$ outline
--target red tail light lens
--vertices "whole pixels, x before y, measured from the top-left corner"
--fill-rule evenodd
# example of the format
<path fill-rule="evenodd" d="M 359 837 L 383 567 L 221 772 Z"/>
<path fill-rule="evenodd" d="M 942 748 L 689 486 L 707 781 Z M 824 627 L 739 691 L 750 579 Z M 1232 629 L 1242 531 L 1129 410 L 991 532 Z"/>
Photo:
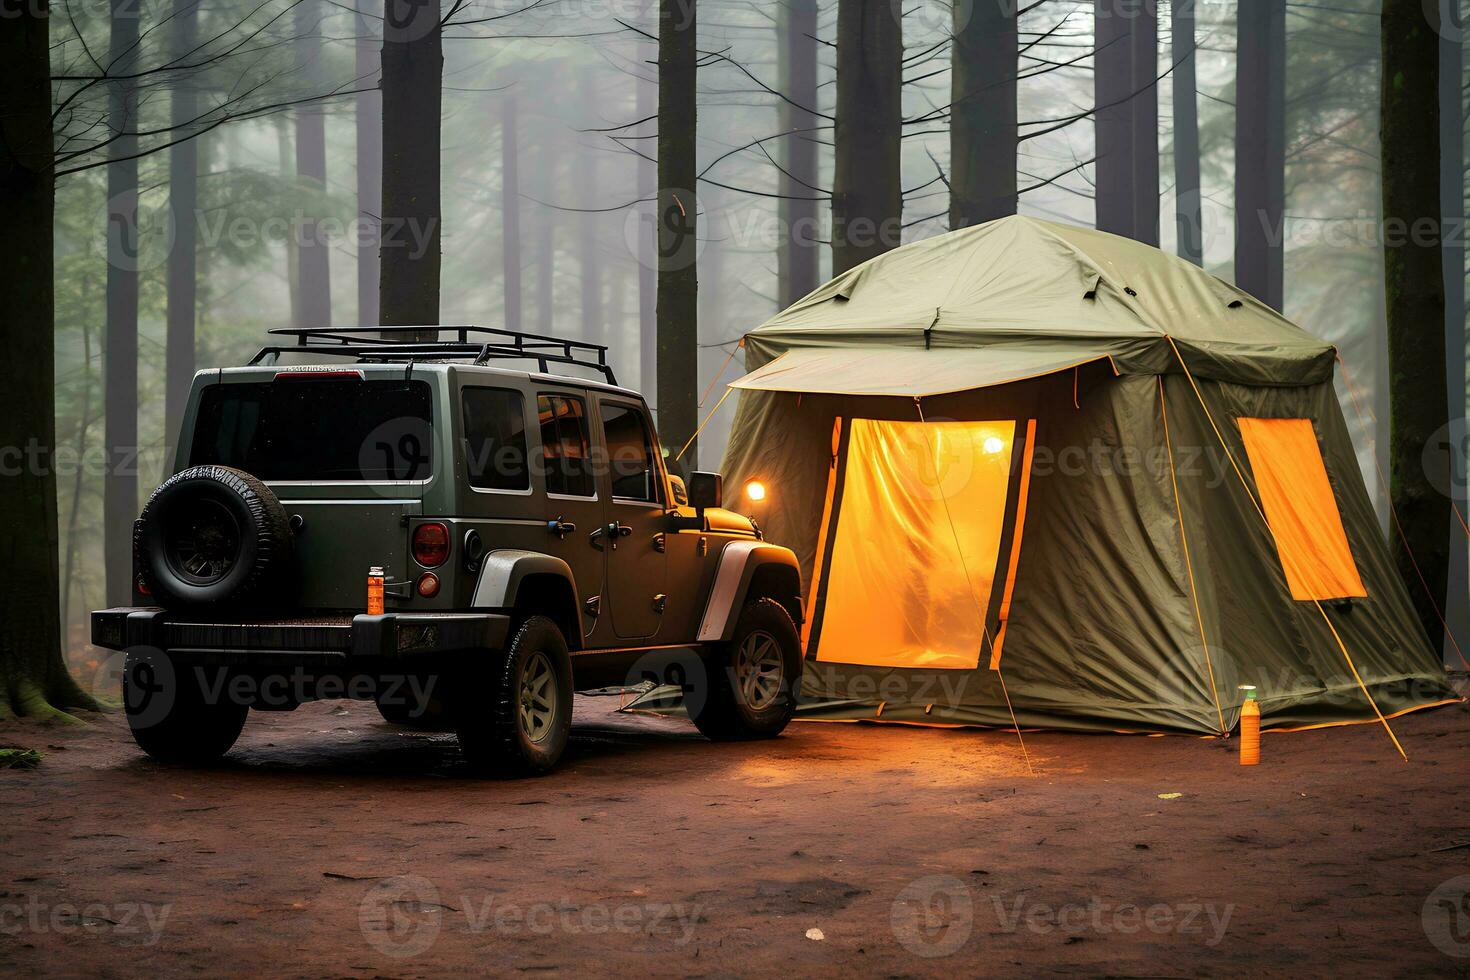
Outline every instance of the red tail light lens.
<path fill-rule="evenodd" d="M 415 561 L 423 567 L 431 568 L 441 566 L 447 559 L 450 551 L 448 528 L 442 523 L 426 523 L 418 526 L 413 533 L 412 544 L 412 551 Z"/>
<path fill-rule="evenodd" d="M 425 572 L 417 581 L 416 589 L 419 596 L 426 598 L 432 598 L 438 594 L 440 587 L 440 580 L 433 572 Z"/>

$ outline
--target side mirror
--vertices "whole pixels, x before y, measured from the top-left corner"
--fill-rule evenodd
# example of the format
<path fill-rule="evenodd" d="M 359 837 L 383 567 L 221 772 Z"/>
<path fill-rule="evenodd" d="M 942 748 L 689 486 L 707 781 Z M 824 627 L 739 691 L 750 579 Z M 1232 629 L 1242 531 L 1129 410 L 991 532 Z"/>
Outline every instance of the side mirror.
<path fill-rule="evenodd" d="M 689 506 L 689 495 L 683 480 L 679 475 L 670 474 L 668 478 L 670 484 L 672 500 L 675 505 L 680 507 Z"/>
<path fill-rule="evenodd" d="M 697 511 L 702 511 L 708 508 L 718 508 L 722 506 L 723 486 L 723 478 L 721 474 L 709 472 L 695 471 L 690 474 L 688 493 L 690 502 Z"/>

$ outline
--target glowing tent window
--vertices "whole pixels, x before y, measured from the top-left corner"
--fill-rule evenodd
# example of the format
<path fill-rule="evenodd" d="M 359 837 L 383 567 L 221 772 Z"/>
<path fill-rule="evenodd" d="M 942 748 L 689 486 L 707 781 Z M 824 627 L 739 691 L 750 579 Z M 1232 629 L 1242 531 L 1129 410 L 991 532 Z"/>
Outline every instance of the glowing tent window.
<path fill-rule="evenodd" d="M 1311 420 L 1242 418 L 1238 421 L 1261 500 L 1292 597 L 1298 600 L 1319 600 L 1366 595 L 1345 531 Z"/>
<path fill-rule="evenodd" d="M 1013 421 L 920 423 L 853 419 L 848 446 L 840 509 L 824 588 L 825 600 L 817 659 L 870 666 L 972 669 L 978 667 L 1004 523 L 1015 433 Z"/>

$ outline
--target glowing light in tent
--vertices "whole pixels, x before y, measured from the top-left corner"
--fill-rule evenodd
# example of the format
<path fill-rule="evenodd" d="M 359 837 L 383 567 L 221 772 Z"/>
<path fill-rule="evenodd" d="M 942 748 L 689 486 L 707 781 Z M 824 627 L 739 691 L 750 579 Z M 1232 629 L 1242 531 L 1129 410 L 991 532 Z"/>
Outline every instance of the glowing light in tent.
<path fill-rule="evenodd" d="M 745 493 L 748 499 L 752 501 L 761 501 L 765 499 L 767 494 L 765 485 L 759 481 L 752 480 L 745 485 Z"/>

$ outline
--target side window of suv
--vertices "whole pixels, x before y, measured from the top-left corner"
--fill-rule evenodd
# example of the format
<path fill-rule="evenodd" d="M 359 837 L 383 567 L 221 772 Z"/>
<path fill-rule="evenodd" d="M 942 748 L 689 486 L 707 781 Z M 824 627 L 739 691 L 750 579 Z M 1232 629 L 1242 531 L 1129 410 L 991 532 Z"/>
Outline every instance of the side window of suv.
<path fill-rule="evenodd" d="M 462 404 L 465 453 L 470 485 L 479 489 L 509 491 L 527 491 L 530 487 L 527 459 L 524 402 L 520 392 L 509 389 L 470 387 L 462 391 Z"/>
<path fill-rule="evenodd" d="M 656 489 L 657 475 L 653 446 L 643 412 L 634 406 L 612 402 L 602 402 L 600 409 L 611 475 L 613 497 L 617 499 L 656 502 L 660 499 Z"/>
<path fill-rule="evenodd" d="M 587 414 L 584 400 L 575 396 L 555 394 L 540 394 L 537 403 L 547 493 L 588 497 L 596 496 L 594 476 L 592 468 Z"/>

